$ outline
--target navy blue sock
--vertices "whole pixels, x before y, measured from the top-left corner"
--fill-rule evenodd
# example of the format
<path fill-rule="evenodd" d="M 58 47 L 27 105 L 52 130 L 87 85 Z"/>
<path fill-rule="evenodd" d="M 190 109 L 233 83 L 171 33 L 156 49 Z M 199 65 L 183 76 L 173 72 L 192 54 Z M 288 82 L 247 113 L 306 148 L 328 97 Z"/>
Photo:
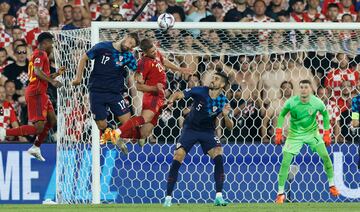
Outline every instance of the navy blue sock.
<path fill-rule="evenodd" d="M 166 195 L 168 196 L 172 196 L 172 193 L 174 189 L 175 184 L 177 180 L 179 168 L 180 168 L 181 164 L 179 161 L 175 160 L 173 160 L 169 173 L 167 183 L 167 191 Z"/>
<path fill-rule="evenodd" d="M 216 192 L 222 192 L 224 180 L 225 180 L 224 169 L 223 163 L 223 159 L 222 155 L 218 155 L 212 160 L 214 160 L 215 168 L 214 174 L 215 182 Z"/>

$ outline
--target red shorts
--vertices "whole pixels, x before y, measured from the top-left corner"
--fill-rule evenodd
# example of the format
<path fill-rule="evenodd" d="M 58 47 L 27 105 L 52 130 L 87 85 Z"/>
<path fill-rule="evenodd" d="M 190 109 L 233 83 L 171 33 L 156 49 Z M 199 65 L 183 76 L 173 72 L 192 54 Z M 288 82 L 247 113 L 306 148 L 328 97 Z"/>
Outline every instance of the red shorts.
<path fill-rule="evenodd" d="M 28 121 L 32 122 L 41 121 L 45 121 L 47 118 L 48 111 L 49 112 L 55 111 L 54 110 L 53 106 L 47 94 L 38 94 L 40 95 L 36 95 L 28 96 L 30 95 L 25 95 L 27 105 L 28 113 Z"/>
<path fill-rule="evenodd" d="M 161 115 L 164 104 L 164 98 L 159 96 L 148 95 L 144 95 L 143 97 L 143 101 L 142 110 L 151 110 L 155 114 L 153 118 L 150 123 L 152 123 L 155 127 L 157 124 L 157 122 L 160 115 Z"/>

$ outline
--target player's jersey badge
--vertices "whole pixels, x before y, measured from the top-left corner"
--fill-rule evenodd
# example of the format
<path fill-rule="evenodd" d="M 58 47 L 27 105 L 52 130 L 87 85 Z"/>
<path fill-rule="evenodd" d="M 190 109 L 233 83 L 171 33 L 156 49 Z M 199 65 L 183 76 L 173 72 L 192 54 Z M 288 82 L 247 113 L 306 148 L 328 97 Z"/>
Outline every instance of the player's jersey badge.
<path fill-rule="evenodd" d="M 308 108 L 308 113 L 310 116 L 313 115 L 314 111 L 315 110 L 309 109 Z"/>
<path fill-rule="evenodd" d="M 122 61 L 124 57 L 120 55 L 119 58 L 120 63 Z"/>
<path fill-rule="evenodd" d="M 217 106 L 213 106 L 212 111 L 215 112 L 217 111 L 218 107 Z"/>

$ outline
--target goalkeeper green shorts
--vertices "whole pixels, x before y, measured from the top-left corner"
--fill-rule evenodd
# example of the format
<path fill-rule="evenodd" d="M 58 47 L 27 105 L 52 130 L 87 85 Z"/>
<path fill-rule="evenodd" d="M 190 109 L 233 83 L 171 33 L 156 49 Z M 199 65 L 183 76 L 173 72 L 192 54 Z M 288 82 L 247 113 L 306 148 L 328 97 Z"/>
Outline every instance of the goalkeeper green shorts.
<path fill-rule="evenodd" d="M 323 140 L 321 136 L 319 135 L 310 135 L 306 136 L 296 137 L 291 137 L 286 139 L 285 144 L 283 148 L 283 152 L 287 152 L 292 154 L 295 155 L 299 154 L 302 147 L 305 144 L 309 145 L 312 152 L 316 152 L 316 146 L 321 145 L 325 145 Z"/>

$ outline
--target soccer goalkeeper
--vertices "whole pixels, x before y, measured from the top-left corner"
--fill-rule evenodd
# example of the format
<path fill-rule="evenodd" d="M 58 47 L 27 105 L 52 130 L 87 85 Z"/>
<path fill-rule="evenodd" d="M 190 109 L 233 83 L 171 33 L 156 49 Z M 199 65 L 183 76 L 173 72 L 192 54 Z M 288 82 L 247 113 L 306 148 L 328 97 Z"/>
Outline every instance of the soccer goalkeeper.
<path fill-rule="evenodd" d="M 318 98 L 311 94 L 311 84 L 309 80 L 302 80 L 300 83 L 300 96 L 294 96 L 287 100 L 279 116 L 276 131 L 276 144 L 280 145 L 282 141 L 282 128 L 285 116 L 290 112 L 291 117 L 290 122 L 290 127 L 283 151 L 283 158 L 278 177 L 278 194 L 275 202 L 282 204 L 285 200 L 284 187 L 287 180 L 290 165 L 294 156 L 298 154 L 304 144 L 308 144 L 313 152 L 317 152 L 323 161 L 326 174 L 329 182 L 330 192 L 331 196 L 339 196 L 340 194 L 334 184 L 334 176 L 332 163 L 325 146 L 330 146 L 331 142 L 330 133 L 330 125 L 328 112 L 323 102 Z M 318 126 L 316 119 L 317 112 L 319 112 L 323 115 L 324 123 L 324 134 L 322 139 L 318 131 Z"/>

